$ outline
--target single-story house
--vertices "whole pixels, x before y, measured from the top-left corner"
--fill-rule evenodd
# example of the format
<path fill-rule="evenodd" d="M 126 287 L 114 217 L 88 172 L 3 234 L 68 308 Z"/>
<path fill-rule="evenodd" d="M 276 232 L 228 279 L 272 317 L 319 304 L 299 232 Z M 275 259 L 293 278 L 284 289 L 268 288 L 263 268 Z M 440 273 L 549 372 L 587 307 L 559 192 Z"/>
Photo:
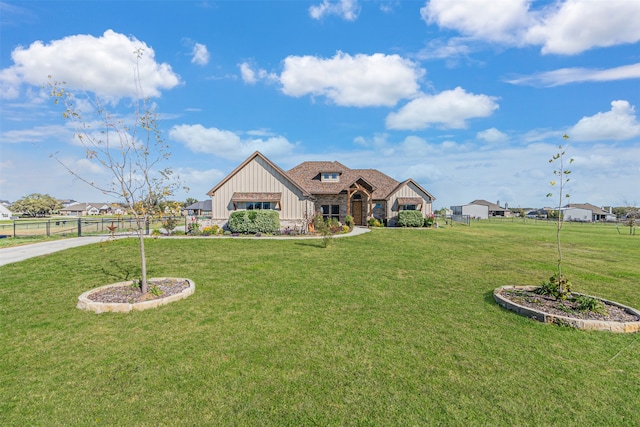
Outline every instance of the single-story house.
<path fill-rule="evenodd" d="M 477 219 L 487 219 L 491 216 L 498 216 L 507 217 L 511 216 L 511 212 L 507 209 L 503 208 L 496 204 L 480 199 L 470 202 L 469 204 L 456 206 L 451 206 L 454 215 L 465 215 Z"/>
<path fill-rule="evenodd" d="M 60 209 L 60 214 L 66 216 L 84 216 L 107 215 L 122 215 L 126 213 L 126 209 L 119 205 L 114 203 L 113 204 L 103 203 L 76 203 Z"/>
<path fill-rule="evenodd" d="M 11 219 L 13 215 L 13 214 L 7 207 L 2 204 L 0 204 L 0 219 Z"/>
<path fill-rule="evenodd" d="M 397 224 L 398 212 L 402 210 L 420 210 L 424 216 L 432 214 L 432 202 L 436 199 L 411 178 L 400 182 L 375 169 L 351 169 L 336 161 L 310 161 L 304 162 L 288 171 L 284 171 L 259 152 L 255 152 L 208 192 L 212 202 L 211 212 L 212 224 L 225 225 L 231 213 L 237 210 L 270 209 L 279 211 L 281 226 L 306 228 L 317 214 L 327 218 L 334 218 L 344 223 L 346 216 L 352 216 L 356 225 L 366 225 L 369 218 L 376 218 L 391 226 Z"/>
<path fill-rule="evenodd" d="M 599 207 L 588 203 L 582 204 L 569 204 L 563 207 L 563 220 L 568 221 L 596 222 L 603 221 L 616 221 L 616 217 L 613 213 L 605 211 Z"/>
<path fill-rule="evenodd" d="M 212 208 L 212 199 L 208 199 L 204 201 L 200 201 L 185 207 L 186 212 L 187 210 L 187 215 L 192 216 L 211 216 Z"/>

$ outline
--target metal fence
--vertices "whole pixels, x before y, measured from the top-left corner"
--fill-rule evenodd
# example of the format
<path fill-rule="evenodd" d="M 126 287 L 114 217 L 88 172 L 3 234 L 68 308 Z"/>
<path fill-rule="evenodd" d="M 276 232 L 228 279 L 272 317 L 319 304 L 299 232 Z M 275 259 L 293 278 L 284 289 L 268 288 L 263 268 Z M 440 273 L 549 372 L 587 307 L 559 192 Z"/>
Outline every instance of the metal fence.
<path fill-rule="evenodd" d="M 70 218 L 60 217 L 62 218 L 44 219 L 24 219 L 14 220 L 10 223 L 6 223 L 0 224 L 0 236 L 5 237 L 59 236 L 70 237 L 79 237 L 83 235 L 98 234 L 123 233 L 132 232 L 138 229 L 135 218 L 108 218 L 68 217 Z M 145 234 L 149 234 L 149 230 L 151 226 L 160 226 L 164 219 L 160 219 L 154 220 L 154 224 L 145 224 Z"/>

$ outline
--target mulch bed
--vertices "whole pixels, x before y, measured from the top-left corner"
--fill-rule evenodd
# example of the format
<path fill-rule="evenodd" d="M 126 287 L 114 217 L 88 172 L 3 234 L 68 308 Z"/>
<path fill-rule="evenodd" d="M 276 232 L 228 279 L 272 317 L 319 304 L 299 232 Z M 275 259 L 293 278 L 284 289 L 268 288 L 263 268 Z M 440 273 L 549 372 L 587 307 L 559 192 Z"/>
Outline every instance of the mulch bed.
<path fill-rule="evenodd" d="M 631 322 L 640 321 L 640 317 L 628 312 L 621 308 L 602 301 L 605 305 L 606 310 L 605 314 L 589 311 L 580 311 L 577 306 L 577 303 L 568 298 L 567 300 L 555 300 L 553 297 L 545 295 L 539 295 L 530 290 L 518 290 L 502 290 L 501 294 L 514 303 L 550 314 L 568 317 L 577 319 L 622 322 Z"/>
<path fill-rule="evenodd" d="M 142 294 L 139 288 L 135 288 L 130 285 L 115 286 L 106 288 L 92 293 L 88 295 L 88 299 L 96 302 L 107 303 L 125 303 L 130 304 L 163 298 L 180 293 L 184 290 L 189 287 L 189 282 L 183 279 L 148 279 L 149 288 L 156 286 L 161 291 L 161 295 L 155 295 L 150 292 Z"/>

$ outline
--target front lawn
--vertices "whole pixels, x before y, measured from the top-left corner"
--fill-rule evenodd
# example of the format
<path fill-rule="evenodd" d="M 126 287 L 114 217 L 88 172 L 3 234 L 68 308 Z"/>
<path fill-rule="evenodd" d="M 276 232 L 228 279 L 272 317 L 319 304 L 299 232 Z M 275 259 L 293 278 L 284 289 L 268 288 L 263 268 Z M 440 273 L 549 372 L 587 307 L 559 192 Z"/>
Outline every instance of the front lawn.
<path fill-rule="evenodd" d="M 78 295 L 90 288 L 137 277 L 137 244 L 134 238 L 81 247 L 0 268 L 0 425 L 377 425 L 633 425 L 640 417 L 640 342 L 638 335 L 588 332 L 537 323 L 500 308 L 492 299 L 493 288 L 509 284 L 538 284 L 553 273 L 556 258 L 554 225 L 514 222 L 506 223 L 484 222 L 438 229 L 378 229 L 359 237 L 336 239 L 324 250 L 320 240 L 202 239 L 148 239 L 149 277 L 188 277 L 196 282 L 196 293 L 187 299 L 145 312 L 100 315 L 75 309 Z M 640 236 L 619 235 L 614 228 L 572 223 L 563 230 L 564 273 L 572 279 L 575 291 L 592 294 L 640 308 Z"/>

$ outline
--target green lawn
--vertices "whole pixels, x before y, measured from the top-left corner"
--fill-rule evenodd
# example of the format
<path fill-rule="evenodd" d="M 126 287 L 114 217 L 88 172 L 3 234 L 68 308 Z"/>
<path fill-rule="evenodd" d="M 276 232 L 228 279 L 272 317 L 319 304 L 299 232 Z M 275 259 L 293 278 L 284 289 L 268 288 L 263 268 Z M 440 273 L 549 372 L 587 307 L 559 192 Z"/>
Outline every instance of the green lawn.
<path fill-rule="evenodd" d="M 336 239 L 324 250 L 320 240 L 162 239 L 148 241 L 149 277 L 189 277 L 196 282 L 196 293 L 187 299 L 153 310 L 128 314 L 96 314 L 75 309 L 78 295 L 87 289 L 137 276 L 135 238 L 77 248 L 0 268 L 0 425 L 242 425 L 257 426 L 358 425 L 629 426 L 640 421 L 640 335 L 582 331 L 538 323 L 506 311 L 493 302 L 492 289 L 505 284 L 538 284 L 552 274 L 556 258 L 554 225 L 491 222 L 429 230 L 377 229 L 360 237 Z M 563 229 L 565 271 L 577 290 L 640 308 L 640 236 L 619 235 L 614 228 L 570 223 Z"/>

